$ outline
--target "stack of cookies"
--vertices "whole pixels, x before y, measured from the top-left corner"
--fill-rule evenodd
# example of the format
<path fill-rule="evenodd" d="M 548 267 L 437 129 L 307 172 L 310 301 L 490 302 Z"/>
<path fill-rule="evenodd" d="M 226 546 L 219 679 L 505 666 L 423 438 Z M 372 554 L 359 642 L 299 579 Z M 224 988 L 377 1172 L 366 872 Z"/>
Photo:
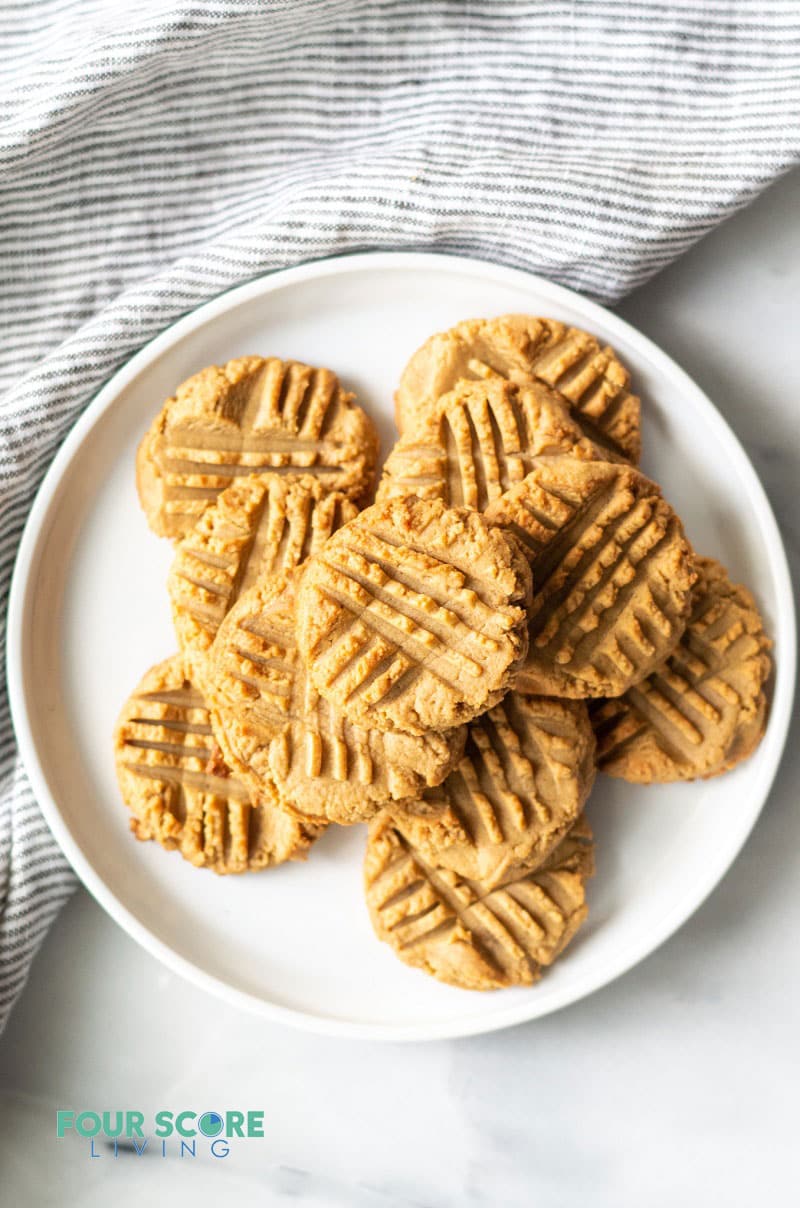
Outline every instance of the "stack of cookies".
<path fill-rule="evenodd" d="M 547 319 L 516 315 L 466 322 L 431 338 L 411 358 L 396 393 L 397 439 L 375 490 L 378 444 L 373 424 L 329 370 L 252 356 L 200 371 L 167 400 L 139 448 L 136 481 L 153 531 L 176 542 L 168 586 L 180 653 L 150 670 L 124 708 L 116 733 L 117 770 L 133 831 L 218 872 L 241 872 L 304 857 L 326 826 L 369 822 L 364 888 L 375 931 L 405 962 L 454 985 L 481 990 L 534 982 L 586 919 L 585 885 L 594 868 L 592 835 L 583 810 L 598 769 L 639 784 L 717 775 L 752 753 L 764 730 L 770 645 L 749 592 L 732 584 L 720 564 L 692 552 L 678 517 L 655 484 L 639 471 L 640 406 L 618 357 L 587 333 Z"/>

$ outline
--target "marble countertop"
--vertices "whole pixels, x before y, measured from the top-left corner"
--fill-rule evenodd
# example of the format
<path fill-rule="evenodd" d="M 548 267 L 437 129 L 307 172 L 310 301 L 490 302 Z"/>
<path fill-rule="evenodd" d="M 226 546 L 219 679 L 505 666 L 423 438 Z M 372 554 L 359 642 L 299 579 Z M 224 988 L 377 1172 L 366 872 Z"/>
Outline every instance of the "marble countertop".
<path fill-rule="evenodd" d="M 145 1196 L 172 1205 L 270 1205 L 292 1200 L 314 1208 L 534 1208 L 656 1208 L 713 1203 L 748 1208 L 769 1198 L 789 1204 L 795 1173 L 800 933 L 800 727 L 797 722 L 767 807 L 745 849 L 715 892 L 675 937 L 630 973 L 586 1000 L 544 1019 L 482 1038 L 412 1045 L 357 1043 L 305 1035 L 235 1011 L 167 972 L 121 931 L 81 889 L 68 904 L 46 941 L 0 1045 L 0 1202 L 15 1206 L 138 1205 Z M 795 580 L 800 572 L 800 359 L 797 354 L 800 283 L 800 174 L 793 174 L 626 301 L 619 312 L 673 355 L 715 401 L 747 448 L 766 487 L 784 534 Z M 222 1162 L 206 1152 L 184 1160 L 174 1151 L 89 1158 L 87 1143 L 55 1138 L 55 1110 L 63 1107 L 159 1109 L 167 1104 L 200 1111 L 217 1106 L 264 1110 L 264 1139 L 243 1142 Z"/>

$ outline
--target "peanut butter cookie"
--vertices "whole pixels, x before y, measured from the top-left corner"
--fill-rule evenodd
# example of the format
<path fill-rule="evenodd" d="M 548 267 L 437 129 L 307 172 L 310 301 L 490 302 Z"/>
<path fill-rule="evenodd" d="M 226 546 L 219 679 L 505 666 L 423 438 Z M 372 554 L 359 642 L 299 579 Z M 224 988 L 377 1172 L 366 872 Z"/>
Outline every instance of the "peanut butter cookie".
<path fill-rule="evenodd" d="M 571 417 L 567 405 L 550 389 L 536 382 L 522 387 L 495 377 L 486 381 L 461 380 L 455 388 L 434 402 L 408 426 L 385 463 L 376 501 L 411 495 L 424 499 L 438 499 L 451 506 L 464 506 L 480 511 L 528 474 L 535 455 L 569 453 L 578 456 L 598 459 L 602 455 Z"/>
<path fill-rule="evenodd" d="M 123 799 L 133 814 L 129 827 L 139 840 L 155 840 L 168 850 L 178 850 L 190 863 L 223 874 L 265 868 L 288 860 L 303 859 L 320 827 L 309 828 L 263 799 L 254 796 L 224 761 L 213 736 L 206 703 L 189 678 L 182 657 L 176 655 L 150 669 L 124 707 L 115 731 L 115 751 L 117 774 Z"/>
<path fill-rule="evenodd" d="M 353 721 L 368 728 L 421 734 L 467 722 L 500 700 L 526 655 L 525 607 L 530 595 L 530 571 L 518 546 L 476 512 L 448 508 L 441 502 L 406 498 L 374 505 L 335 533 L 303 571 L 298 592 L 297 639 L 313 683 L 326 699 Z"/>
<path fill-rule="evenodd" d="M 408 363 L 395 396 L 397 425 L 402 434 L 441 396 L 453 388 L 459 380 L 503 378 L 524 386 L 537 380 L 554 389 L 570 404 L 575 418 L 591 440 L 636 463 L 640 455 L 640 400 L 629 391 L 629 374 L 611 348 L 601 346 L 594 336 L 551 319 L 522 315 L 506 315 L 495 319 L 466 321 L 427 340 Z"/>
<path fill-rule="evenodd" d="M 590 827 L 582 817 L 539 868 L 518 875 L 493 888 L 433 865 L 404 839 L 388 814 L 379 815 L 370 826 L 365 864 L 365 893 L 376 936 L 391 945 L 400 959 L 449 984 L 468 989 L 487 990 L 534 983 L 571 940 L 586 917 L 585 880 L 594 873 L 593 844 Z"/>
<path fill-rule="evenodd" d="M 211 653 L 210 674 L 214 728 L 224 753 L 243 780 L 262 793 L 277 792 L 282 804 L 300 818 L 325 818 L 345 825 L 372 817 L 387 800 L 417 796 L 427 787 L 440 783 L 457 763 L 464 749 L 465 729 L 415 736 L 399 733 L 387 734 L 353 724 L 320 696 L 311 681 L 295 642 L 295 575 L 260 579 L 236 604 L 221 626 Z"/>
<path fill-rule="evenodd" d="M 320 480 L 306 475 L 295 479 L 269 473 L 245 477 L 232 483 L 207 507 L 192 530 L 176 544 L 176 554 L 167 583 L 178 642 L 198 687 L 203 689 L 206 657 L 221 622 L 234 603 L 260 575 L 268 576 L 297 566 L 320 549 L 331 533 L 357 515 L 358 508 L 341 492 L 329 492 Z"/>
<path fill-rule="evenodd" d="M 763 736 L 767 709 L 764 687 L 771 669 L 770 646 L 752 596 L 744 587 L 733 584 L 722 566 L 714 560 L 700 557 L 690 620 L 676 648 L 655 672 L 617 699 L 602 702 L 593 708 L 592 718 L 598 740 L 598 764 L 605 773 L 638 783 L 664 782 L 714 776 L 730 769 L 753 752 Z"/>
<path fill-rule="evenodd" d="M 341 490 L 356 501 L 363 501 L 371 489 L 377 457 L 378 437 L 370 420 L 341 387 L 335 373 L 294 362 L 251 356 L 203 369 L 181 385 L 174 396 L 167 400 L 141 443 L 137 457 L 137 485 L 142 506 L 155 533 L 179 539 L 194 525 L 204 508 L 238 477 L 264 471 L 285 475 L 311 474 L 330 490 Z"/>
<path fill-rule="evenodd" d="M 526 869 L 531 870 L 541 864 L 574 824 L 587 799 L 595 778 L 594 739 L 585 702 L 543 697 L 527 697 L 512 691 L 497 705 L 469 725 L 465 753 L 460 763 L 439 787 L 426 790 L 420 800 L 388 808 L 397 831 L 426 861 L 491 887 Z"/>
<path fill-rule="evenodd" d="M 529 655 L 514 685 L 521 692 L 571 697 L 617 696 L 646 677 L 676 645 L 688 619 L 692 585 L 696 576 L 692 554 L 678 517 L 662 496 L 659 487 L 630 466 L 564 457 L 539 457 L 532 472 L 487 509 L 485 518 L 510 530 L 524 546 L 532 563 L 534 594 L 530 612 Z"/>

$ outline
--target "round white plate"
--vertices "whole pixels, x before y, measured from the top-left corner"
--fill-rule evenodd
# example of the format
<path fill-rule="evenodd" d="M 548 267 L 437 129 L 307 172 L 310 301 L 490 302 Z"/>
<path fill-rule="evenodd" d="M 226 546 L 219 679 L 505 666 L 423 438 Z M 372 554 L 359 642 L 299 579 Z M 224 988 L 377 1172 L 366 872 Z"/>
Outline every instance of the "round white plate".
<path fill-rule="evenodd" d="M 793 602 L 783 548 L 770 507 L 745 452 L 711 403 L 672 361 L 622 320 L 569 291 L 519 271 L 443 255 L 375 253 L 323 261 L 267 276 L 219 297 L 171 327 L 141 351 L 102 390 L 64 443 L 36 499 L 20 550 L 9 612 L 9 682 L 21 753 L 49 824 L 82 881 L 111 915 L 142 945 L 170 967 L 211 991 L 274 1019 L 326 1033 L 397 1040 L 455 1036 L 487 1031 L 539 1016 L 584 996 L 624 972 L 663 942 L 705 898 L 733 860 L 763 805 L 778 764 L 791 710 L 795 658 Z M 379 425 L 385 452 L 393 442 L 392 393 L 405 361 L 426 336 L 463 318 L 511 311 L 547 314 L 589 329 L 618 349 L 643 397 L 644 469 L 663 485 L 699 551 L 716 556 L 755 591 L 776 647 L 777 672 L 768 732 L 756 755 L 736 772 L 710 782 L 644 789 L 601 777 L 587 809 L 597 837 L 598 872 L 590 888 L 590 920 L 565 955 L 535 987 L 482 995 L 446 987 L 403 965 L 372 934 L 360 886 L 365 827 L 330 828 L 306 862 L 241 877 L 218 878 L 131 836 L 115 780 L 111 738 L 118 711 L 146 668 L 175 650 L 165 586 L 171 547 L 151 534 L 136 499 L 134 449 L 156 410 L 179 382 L 204 365 L 251 352 L 289 357 L 334 367 Z"/>

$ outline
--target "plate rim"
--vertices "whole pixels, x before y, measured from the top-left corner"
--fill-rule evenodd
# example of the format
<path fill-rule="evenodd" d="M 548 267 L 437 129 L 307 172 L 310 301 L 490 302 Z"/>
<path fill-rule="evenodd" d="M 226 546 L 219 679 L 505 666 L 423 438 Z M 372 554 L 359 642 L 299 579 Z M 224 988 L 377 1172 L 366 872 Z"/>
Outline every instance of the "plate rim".
<path fill-rule="evenodd" d="M 581 1000 L 620 977 L 668 940 L 714 891 L 744 845 L 767 800 L 783 754 L 791 718 L 795 683 L 796 649 L 795 605 L 785 546 L 769 500 L 747 452 L 726 419 L 692 378 L 659 346 L 620 316 L 573 290 L 528 271 L 477 258 L 439 252 L 372 251 L 331 256 L 264 273 L 228 289 L 173 321 L 132 355 L 95 394 L 60 445 L 35 495 L 18 549 L 11 580 L 7 620 L 7 674 L 10 708 L 19 754 L 47 824 L 82 884 L 112 919 L 157 960 L 198 987 L 235 1006 L 298 1029 L 329 1036 L 396 1042 L 447 1039 L 488 1033 L 545 1016 Z M 781 663 L 776 672 L 767 736 L 771 748 L 751 792 L 754 803 L 716 851 L 716 858 L 699 894 L 694 886 L 666 911 L 646 939 L 631 942 L 598 978 L 592 971 L 539 1011 L 535 999 L 509 1005 L 489 1015 L 465 1015 L 432 1023 L 400 1025 L 362 1022 L 323 1016 L 268 1000 L 233 986 L 175 951 L 136 918 L 94 868 L 71 833 L 48 786 L 35 744 L 26 701 L 24 647 L 27 595 L 50 506 L 71 463 L 91 429 L 142 371 L 191 332 L 229 309 L 288 286 L 341 273 L 389 270 L 394 268 L 476 275 L 523 290 L 535 290 L 541 300 L 580 309 L 589 324 L 598 320 L 614 342 L 615 333 L 634 345 L 662 375 L 671 380 L 703 411 L 745 482 L 775 580 L 775 636 L 781 646 Z"/>

